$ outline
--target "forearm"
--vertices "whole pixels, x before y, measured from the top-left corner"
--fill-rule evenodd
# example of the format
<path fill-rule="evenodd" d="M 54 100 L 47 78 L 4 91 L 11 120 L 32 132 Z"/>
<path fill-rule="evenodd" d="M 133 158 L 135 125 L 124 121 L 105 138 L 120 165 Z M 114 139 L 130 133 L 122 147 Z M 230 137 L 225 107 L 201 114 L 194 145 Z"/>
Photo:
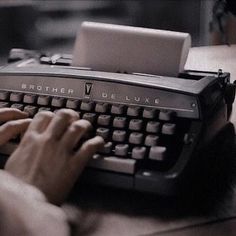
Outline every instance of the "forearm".
<path fill-rule="evenodd" d="M 42 235 L 55 235 L 62 236 L 69 235 L 69 228 L 67 222 L 66 217 L 63 211 L 58 207 L 48 203 L 45 197 L 41 191 L 36 188 L 21 181 L 9 174 L 5 171 L 0 170 L 0 216 L 1 220 L 0 227 L 0 235 L 4 236 L 7 235 L 22 235 L 26 236 L 29 235 L 33 236 Z"/>

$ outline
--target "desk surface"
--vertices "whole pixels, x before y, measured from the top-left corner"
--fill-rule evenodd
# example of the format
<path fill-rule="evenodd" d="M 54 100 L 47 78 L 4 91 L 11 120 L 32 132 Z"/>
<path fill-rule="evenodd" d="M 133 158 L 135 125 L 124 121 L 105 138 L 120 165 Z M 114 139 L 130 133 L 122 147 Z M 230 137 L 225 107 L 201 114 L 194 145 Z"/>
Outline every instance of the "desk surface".
<path fill-rule="evenodd" d="M 197 193 L 194 201 L 187 203 L 186 199 L 178 200 L 174 199 L 160 198 L 134 193 L 109 189 L 95 188 L 80 189 L 76 201 L 78 204 L 78 209 L 79 213 L 77 219 L 79 226 L 79 230 L 78 235 L 94 235 L 103 236 L 110 235 L 114 236 L 119 235 L 125 236 L 140 235 L 171 235 L 175 236 L 194 235 L 235 235 L 236 229 L 236 199 L 233 194 L 221 197 L 216 196 L 214 191 L 202 192 Z M 203 47 L 191 49 L 185 69 L 190 69 L 216 71 L 220 68 L 231 73 L 231 80 L 236 79 L 236 45 L 231 47 L 225 46 Z M 236 114 L 233 114 L 232 121 L 236 121 Z M 219 192 L 225 191 L 221 184 Z M 204 197 L 209 194 L 210 198 Z"/>

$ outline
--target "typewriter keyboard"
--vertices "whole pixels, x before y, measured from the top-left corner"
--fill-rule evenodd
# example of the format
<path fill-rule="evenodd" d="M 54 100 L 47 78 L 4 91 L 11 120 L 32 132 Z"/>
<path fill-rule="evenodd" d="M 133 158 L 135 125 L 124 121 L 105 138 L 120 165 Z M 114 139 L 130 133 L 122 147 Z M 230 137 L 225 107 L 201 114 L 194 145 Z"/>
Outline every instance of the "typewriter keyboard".
<path fill-rule="evenodd" d="M 59 108 L 69 108 L 78 112 L 81 118 L 85 119 L 92 123 L 94 128 L 93 135 L 98 135 L 103 137 L 106 142 L 104 148 L 100 152 L 95 154 L 89 163 L 89 167 L 102 170 L 132 175 L 141 168 L 151 170 L 165 171 L 172 167 L 176 161 L 182 150 L 190 124 L 188 119 L 178 117 L 172 110 L 159 110 L 152 107 L 136 106 L 129 106 L 120 104 L 104 103 L 87 100 L 83 100 L 35 94 L 25 94 L 16 92 L 4 91 L 0 91 L 0 108 L 5 107 L 13 107 L 27 112 L 31 118 L 38 112 L 44 110 L 56 112 Z"/>

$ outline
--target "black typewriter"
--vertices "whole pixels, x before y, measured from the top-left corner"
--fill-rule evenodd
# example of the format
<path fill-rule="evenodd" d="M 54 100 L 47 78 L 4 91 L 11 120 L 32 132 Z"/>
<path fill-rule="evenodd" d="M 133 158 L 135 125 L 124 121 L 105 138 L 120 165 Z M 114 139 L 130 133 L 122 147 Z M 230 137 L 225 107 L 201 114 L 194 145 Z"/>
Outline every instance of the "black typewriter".
<path fill-rule="evenodd" d="M 129 189 L 168 194 L 174 190 L 176 183 L 182 176 L 190 163 L 196 158 L 195 151 L 204 146 L 227 124 L 234 98 L 234 87 L 229 81 L 230 75 L 221 71 L 216 73 L 189 71 L 181 74 L 177 77 L 170 77 L 136 74 L 126 74 L 96 71 L 70 66 L 71 60 L 71 55 L 43 55 L 31 51 L 12 49 L 9 59 L 9 64 L 0 69 L 0 107 L 13 107 L 27 112 L 32 117 L 41 110 L 56 111 L 61 108 L 69 108 L 79 112 L 81 118 L 90 121 L 94 128 L 94 135 L 99 135 L 103 137 L 106 143 L 102 151 L 95 154 L 89 163 L 86 173 L 87 179 L 96 183 Z M 10 154 L 18 144 L 13 142 L 0 147 L 0 154 Z"/>
<path fill-rule="evenodd" d="M 228 124 L 235 92 L 235 86 L 230 83 L 230 74 L 221 71 L 213 72 L 185 71 L 181 72 L 176 76 L 167 76 L 143 73 L 121 73 L 90 68 L 72 65 L 72 55 L 56 54 L 52 55 L 20 49 L 13 49 L 10 54 L 8 64 L 0 68 L 0 107 L 14 107 L 29 113 L 30 117 L 43 110 L 56 112 L 59 108 L 68 108 L 77 111 L 82 119 L 88 120 L 93 126 L 93 135 L 101 135 L 106 142 L 103 149 L 94 155 L 86 168 L 84 181 L 115 187 L 162 194 L 171 194 L 175 192 L 180 182 L 187 177 L 191 165 L 197 170 L 198 151 L 206 147 L 217 134 Z M 17 143 L 12 142 L 0 147 L 0 153 L 8 155 L 17 147 Z M 137 32 L 141 32 L 140 37 L 144 37 L 143 31 L 131 30 L 134 34 L 132 45 L 138 37 Z M 105 26 L 101 32 L 110 31 L 114 28 Z M 118 28 L 117 38 L 122 32 L 123 28 Z M 81 45 L 83 50 L 88 43 L 83 41 Z M 123 37 L 130 29 L 124 27 Z M 152 36 L 153 31 L 147 31 L 147 35 Z M 120 47 L 127 42 L 117 48 L 116 56 L 120 51 Z M 172 42 L 163 50 L 168 50 Z M 94 31 L 100 29 L 97 24 Z M 147 46 L 147 51 L 154 51 Z M 94 38 L 90 36 L 89 43 Z M 113 53 L 116 45 L 112 46 Z M 135 46 L 133 53 L 137 53 Z M 145 56 L 141 50 L 141 57 Z M 87 29 L 91 30 L 90 24 Z M 83 54 L 81 49 L 78 53 Z M 147 55 L 146 61 L 150 59 Z M 161 45 L 165 45 L 164 41 Z"/>

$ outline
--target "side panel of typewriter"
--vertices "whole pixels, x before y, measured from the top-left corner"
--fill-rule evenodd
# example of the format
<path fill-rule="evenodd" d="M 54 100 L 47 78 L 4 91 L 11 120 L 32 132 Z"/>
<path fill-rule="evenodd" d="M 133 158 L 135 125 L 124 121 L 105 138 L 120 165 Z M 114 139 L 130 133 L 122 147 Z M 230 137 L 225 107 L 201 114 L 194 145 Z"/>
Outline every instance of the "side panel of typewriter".
<path fill-rule="evenodd" d="M 187 191 L 190 191 L 203 188 L 201 187 L 202 182 L 216 174 L 214 169 L 219 169 L 219 165 L 220 161 L 215 160 L 219 157 L 217 152 L 221 149 L 224 142 L 219 136 L 228 132 L 231 134 L 229 138 L 234 140 L 234 133 L 231 128 L 228 121 L 231 112 L 231 108 L 229 111 L 229 105 L 232 105 L 234 98 L 231 97 L 232 91 L 228 93 L 228 86 L 233 86 L 229 82 L 229 73 L 218 75 L 219 80 L 204 90 L 199 97 L 201 116 L 201 120 L 193 120 L 188 131 L 185 135 L 183 148 L 180 156 L 174 167 L 164 173 L 147 170 L 139 170 L 135 177 L 135 188 L 139 190 L 169 195 L 182 194 L 192 194 Z M 230 96 L 231 100 L 229 104 L 227 96 Z M 232 144 L 229 148 L 233 147 L 233 140 Z M 215 149 L 209 151 L 209 148 Z M 206 156 L 210 153 L 211 156 Z"/>
<path fill-rule="evenodd" d="M 208 174 L 211 175 L 211 169 L 216 168 L 210 165 L 209 160 L 202 158 L 209 158 L 201 155 L 203 150 L 206 149 L 211 142 L 221 130 L 225 127 L 227 123 L 226 116 L 226 109 L 225 104 L 221 104 L 221 106 L 214 112 L 216 112 L 214 116 L 203 122 L 199 121 L 192 121 L 189 131 L 185 134 L 184 139 L 184 143 L 182 151 L 180 156 L 175 165 L 171 169 L 166 172 L 161 173 L 159 172 L 147 170 L 140 170 L 136 173 L 135 178 L 135 188 L 142 191 L 153 192 L 169 195 L 185 193 L 189 192 L 188 191 L 187 187 L 195 188 L 192 186 L 192 180 L 197 179 L 199 175 L 203 179 L 203 175 L 202 168 L 207 163 L 209 167 L 209 172 L 204 174 Z M 217 153 L 217 150 L 214 151 Z"/>

